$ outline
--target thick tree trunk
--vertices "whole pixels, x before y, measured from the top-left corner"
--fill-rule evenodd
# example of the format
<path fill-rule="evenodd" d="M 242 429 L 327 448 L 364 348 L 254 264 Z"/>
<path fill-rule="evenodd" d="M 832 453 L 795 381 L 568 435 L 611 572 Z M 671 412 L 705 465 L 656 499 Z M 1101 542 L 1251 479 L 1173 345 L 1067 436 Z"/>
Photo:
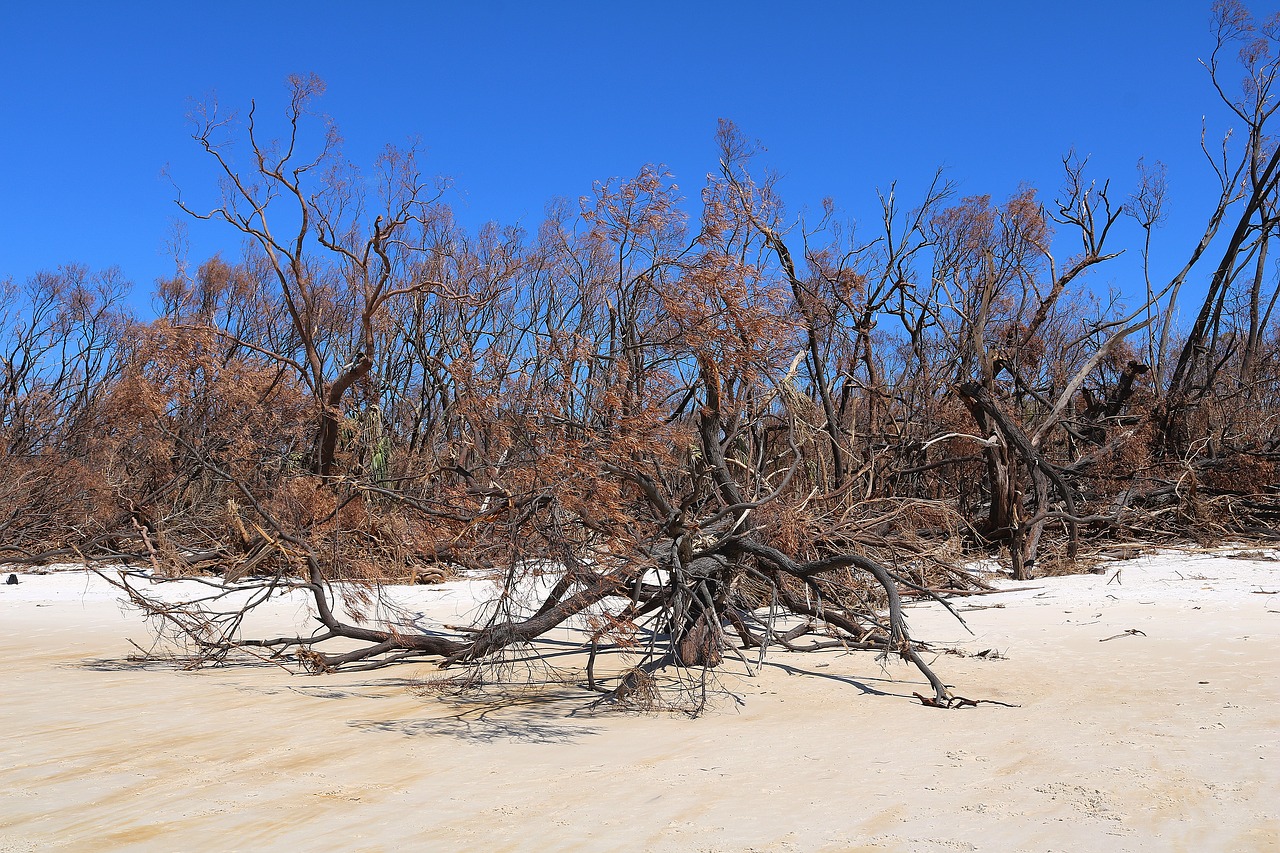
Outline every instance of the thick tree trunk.
<path fill-rule="evenodd" d="M 1014 576 L 1018 579 L 1028 579 L 1036 558 L 1040 537 L 1050 509 L 1050 482 L 1056 487 L 1066 507 L 1066 515 L 1070 538 L 1067 554 L 1074 558 L 1078 540 L 1078 527 L 1075 521 L 1074 497 L 1056 470 L 1045 461 L 1022 429 L 1002 412 L 990 391 L 980 383 L 970 382 L 959 386 L 958 393 L 979 427 L 995 433 L 998 440 L 996 447 L 987 448 L 989 485 L 992 495 L 992 510 L 986 526 L 994 532 L 1000 530 L 996 525 L 1007 517 Z M 1035 497 L 1035 510 L 1032 515 L 1023 508 L 1022 488 L 1014 474 L 1015 465 L 1008 455 L 1010 449 L 1024 465 L 1032 481 Z M 999 505 L 997 495 L 1002 495 L 1007 504 Z M 1005 454 L 1003 466 L 999 465 L 1000 453 Z"/>
<path fill-rule="evenodd" d="M 313 462 L 313 471 L 324 477 L 331 477 L 335 472 L 341 413 L 340 407 L 342 399 L 348 389 L 371 370 L 373 363 L 371 355 L 367 353 L 360 353 L 329 388 L 321 411 Z"/>

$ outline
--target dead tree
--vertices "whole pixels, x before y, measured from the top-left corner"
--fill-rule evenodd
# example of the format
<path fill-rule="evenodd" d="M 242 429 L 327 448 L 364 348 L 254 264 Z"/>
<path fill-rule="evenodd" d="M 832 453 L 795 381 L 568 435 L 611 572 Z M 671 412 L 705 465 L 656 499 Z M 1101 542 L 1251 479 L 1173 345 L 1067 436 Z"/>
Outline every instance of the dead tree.
<path fill-rule="evenodd" d="M 309 156 L 302 153 L 306 138 L 300 135 L 314 100 L 324 92 L 324 85 L 316 76 L 289 78 L 290 100 L 285 116 L 289 132 L 283 143 L 262 141 L 257 123 L 257 103 L 251 104 L 245 129 L 252 165 L 243 169 L 229 159 L 231 119 L 219 117 L 217 104 L 204 104 L 193 116 L 193 138 L 215 162 L 222 177 L 223 197 L 219 206 L 205 213 L 193 209 L 179 196 L 176 203 L 193 218 L 225 222 L 248 237 L 273 275 L 300 351 L 296 359 L 255 342 L 236 339 L 236 343 L 256 350 L 292 368 L 314 395 L 317 415 L 313 468 L 325 477 L 334 474 L 342 405 L 348 390 L 370 372 L 376 356 L 375 326 L 385 304 L 399 295 L 442 288 L 442 283 L 413 275 L 405 251 L 411 229 L 424 225 L 442 192 L 442 184 L 425 181 L 418 168 L 416 151 L 388 148 L 377 163 L 379 196 L 368 200 L 359 174 L 337 160 L 340 138 L 332 122 L 321 116 L 325 131 L 320 148 Z M 333 292 L 341 292 L 341 308 L 351 324 L 349 328 L 325 329 L 333 321 Z M 335 341 L 323 338 L 326 331 L 339 337 L 351 348 L 345 356 L 329 350 Z M 272 203 L 290 206 L 279 217 Z M 371 223 L 366 220 L 368 208 L 379 210 Z M 317 172 L 323 175 L 314 187 L 307 186 Z"/>
<path fill-rule="evenodd" d="M 701 685 L 729 654 L 772 645 L 799 651 L 846 646 L 903 658 L 925 675 L 935 703 L 949 704 L 951 693 L 926 662 L 902 619 L 902 590 L 931 597 L 927 552 L 904 559 L 889 544 L 909 520 L 859 507 L 856 496 L 843 488 L 815 501 L 818 484 L 831 483 L 831 432 L 809 430 L 808 404 L 794 382 L 802 335 L 790 311 L 792 272 L 745 260 L 769 243 L 733 198 L 728 179 L 712 180 L 703 219 L 691 230 L 663 174 L 645 169 L 634 180 L 602 187 L 578 220 L 552 219 L 537 243 L 495 265 L 465 240 L 449 242 L 457 302 L 439 304 L 438 322 L 411 316 L 384 328 L 411 330 L 416 340 L 398 342 L 384 330 L 384 352 L 417 353 L 446 394 L 421 396 L 415 425 L 434 418 L 431 442 L 374 479 L 355 472 L 291 471 L 282 483 L 257 478 L 254 467 L 179 426 L 174 391 L 144 393 L 159 434 L 228 491 L 247 551 L 227 561 L 221 577 L 196 580 L 203 594 L 179 605 L 150 594 L 127 573 L 122 582 L 134 602 L 193 644 L 197 660 L 217 663 L 250 651 L 319 671 L 372 667 L 414 657 L 481 674 L 566 624 L 587 630 L 591 656 L 588 684 L 600 688 L 598 651 L 626 656 L 607 691 L 619 700 L 662 671 L 692 673 Z M 341 614 L 371 589 L 349 567 L 367 560 L 388 517 L 437 539 L 419 558 L 481 570 L 496 583 L 495 605 L 480 623 L 455 630 L 353 620 Z M 315 630 L 275 637 L 245 635 L 246 617 L 272 595 L 303 592 L 310 600 Z M 305 389 L 321 387 L 312 363 L 323 349 L 301 342 L 304 359 L 291 360 L 241 335 L 231 341 L 249 363 L 291 367 Z M 282 262 L 268 262 L 286 305 L 308 301 L 321 312 L 323 291 L 294 281 L 305 271 L 296 251 L 271 245 Z M 356 318 L 367 325 L 382 304 L 425 311 L 411 287 L 387 289 L 376 279 Z M 320 211 L 306 214 L 321 222 L 317 243 L 359 268 Z M 540 601 L 521 600 L 536 572 L 552 578 Z M 761 608 L 801 622 L 779 632 Z M 268 241 L 257 213 L 235 220 Z M 376 222 L 367 253 L 377 257 L 384 226 Z M 348 534 L 343 520 L 353 515 L 365 525 Z M 157 550 L 147 558 L 161 570 L 168 555 Z M 434 256 L 427 244 L 396 250 Z M 162 373 L 135 376 L 141 390 Z M 496 279 L 507 289 L 485 297 Z"/>

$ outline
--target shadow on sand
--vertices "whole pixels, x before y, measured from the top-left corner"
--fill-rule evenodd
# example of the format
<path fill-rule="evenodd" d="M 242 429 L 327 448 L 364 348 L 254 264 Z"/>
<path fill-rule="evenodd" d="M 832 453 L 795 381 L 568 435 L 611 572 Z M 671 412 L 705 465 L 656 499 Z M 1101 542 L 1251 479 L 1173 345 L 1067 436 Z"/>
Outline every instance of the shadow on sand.
<path fill-rule="evenodd" d="M 71 668 L 86 669 L 99 672 L 139 672 L 162 671 L 176 672 L 191 671 L 200 668 L 198 659 L 179 656 L 131 656 L 116 658 L 92 658 L 64 665 Z M 270 664 L 259 664 L 263 666 L 270 666 Z"/>
<path fill-rule="evenodd" d="M 453 711 L 440 717 L 390 720 L 353 720 L 347 724 L 361 731 L 394 733 L 407 737 L 441 736 L 482 743 L 503 741 L 542 744 L 566 744 L 600 732 L 598 727 L 566 721 L 583 706 L 584 692 L 580 689 L 567 688 L 511 690 L 488 688 L 481 692 L 466 692 L 436 699 L 443 706 Z"/>
<path fill-rule="evenodd" d="M 917 684 L 927 687 L 926 683 L 887 678 L 860 678 L 834 673 L 825 673 L 812 668 L 807 668 L 766 660 L 763 665 L 778 669 L 790 675 L 809 677 L 834 681 L 853 687 L 866 695 L 903 698 L 912 698 L 910 689 L 895 691 L 882 690 L 870 685 L 866 681 L 878 681 L 904 688 Z"/>

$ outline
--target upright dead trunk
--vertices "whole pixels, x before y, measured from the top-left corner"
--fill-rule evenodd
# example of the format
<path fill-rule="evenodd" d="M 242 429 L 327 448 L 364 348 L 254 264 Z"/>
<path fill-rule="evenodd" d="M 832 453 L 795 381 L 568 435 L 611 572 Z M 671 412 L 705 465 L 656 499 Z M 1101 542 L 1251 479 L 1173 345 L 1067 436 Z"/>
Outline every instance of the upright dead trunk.
<path fill-rule="evenodd" d="M 328 389 L 320 415 L 313 466 L 314 471 L 324 477 L 332 476 L 336 465 L 336 457 L 341 417 L 341 402 L 347 390 L 357 381 L 369 372 L 373 364 L 371 355 L 367 352 L 362 352 L 344 369 L 342 374 Z"/>
<path fill-rule="evenodd" d="M 995 443 L 984 450 L 988 471 L 988 485 L 993 499 L 985 528 L 992 534 L 1009 540 L 1014 577 L 1020 580 L 1028 579 L 1037 556 L 1039 541 L 1050 510 L 1051 483 L 1055 486 L 1066 506 L 1066 516 L 1070 537 L 1068 554 L 1074 558 L 1078 536 L 1073 496 L 1057 472 L 1045 461 L 1022 429 L 1002 412 L 990 391 L 979 383 L 971 382 L 958 386 L 959 395 L 981 430 L 995 438 Z M 1034 513 L 1027 510 L 1024 499 L 1025 489 L 1016 474 L 1017 466 L 1015 459 L 1025 467 L 1034 492 Z"/>

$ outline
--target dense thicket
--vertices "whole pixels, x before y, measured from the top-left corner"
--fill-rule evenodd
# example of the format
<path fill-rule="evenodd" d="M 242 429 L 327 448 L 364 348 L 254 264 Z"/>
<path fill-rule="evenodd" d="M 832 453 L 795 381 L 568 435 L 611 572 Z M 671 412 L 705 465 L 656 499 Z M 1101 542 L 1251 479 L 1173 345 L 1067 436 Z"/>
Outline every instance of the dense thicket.
<path fill-rule="evenodd" d="M 632 645 L 640 658 L 616 685 L 631 691 L 666 664 L 713 666 L 730 645 L 833 643 L 891 651 L 914 661 L 947 699 L 904 631 L 898 596 L 973 587 L 959 566 L 965 555 L 999 554 L 1017 578 L 1068 568 L 1080 554 L 1119 542 L 1228 537 L 1274 538 L 1280 510 L 1280 327 L 1271 240 L 1279 223 L 1280 151 L 1266 129 L 1276 103 L 1276 23 L 1257 24 L 1235 3 L 1218 3 L 1210 77 L 1242 123 L 1233 145 L 1205 151 L 1222 187 L 1198 245 L 1180 247 L 1186 265 L 1170 280 L 1129 282 L 1124 299 L 1097 291 L 1098 272 L 1125 250 L 1148 257 L 1166 203 L 1163 168 L 1145 168 L 1126 194 L 1066 157 L 1063 187 L 1046 202 L 1030 187 L 1005 200 L 958 196 L 941 176 L 911 206 L 889 191 L 872 227 L 846 228 L 830 207 L 815 218 L 790 217 L 750 143 L 727 122 L 717 132 L 719 167 L 693 203 L 659 166 L 601 184 L 577 203 L 554 202 L 536 233 L 493 225 L 470 234 L 453 219 L 439 183 L 422 178 L 414 151 L 387 150 L 368 174 L 343 162 L 336 133 L 311 113 L 319 81 L 294 79 L 283 143 L 265 144 L 253 111 L 244 129 L 198 117 L 194 135 L 220 173 L 221 197 L 208 209 L 180 200 L 187 212 L 241 231 L 247 241 L 241 259 L 212 258 L 157 285 L 155 320 L 129 318 L 119 275 L 70 267 L 5 288 L 0 347 L 0 559 L 118 558 L 164 574 L 217 573 L 211 601 L 162 613 L 215 657 L 236 646 L 263 645 L 320 669 L 427 654 L 455 663 L 481 661 L 587 613 L 593 642 Z M 512 590 L 525 573 L 545 575 L 546 597 L 524 606 L 513 597 L 473 630 L 449 635 L 343 621 L 333 607 L 335 583 L 436 578 L 462 568 L 499 570 Z M 229 587 L 263 592 L 302 586 L 314 596 L 320 627 L 311 635 L 262 640 L 239 635 L 244 598 L 217 598 Z M 1207 281 L 1207 294 L 1186 329 L 1173 322 L 1184 283 Z M 786 635 L 758 617 L 762 606 L 806 617 Z M 334 637 L 361 641 L 355 650 L 326 654 L 319 645 Z M 239 133 L 253 156 L 237 164 L 227 143 Z M 1145 242 L 1117 246 L 1122 220 Z M 1229 84 L 1236 50 L 1246 83 Z"/>

